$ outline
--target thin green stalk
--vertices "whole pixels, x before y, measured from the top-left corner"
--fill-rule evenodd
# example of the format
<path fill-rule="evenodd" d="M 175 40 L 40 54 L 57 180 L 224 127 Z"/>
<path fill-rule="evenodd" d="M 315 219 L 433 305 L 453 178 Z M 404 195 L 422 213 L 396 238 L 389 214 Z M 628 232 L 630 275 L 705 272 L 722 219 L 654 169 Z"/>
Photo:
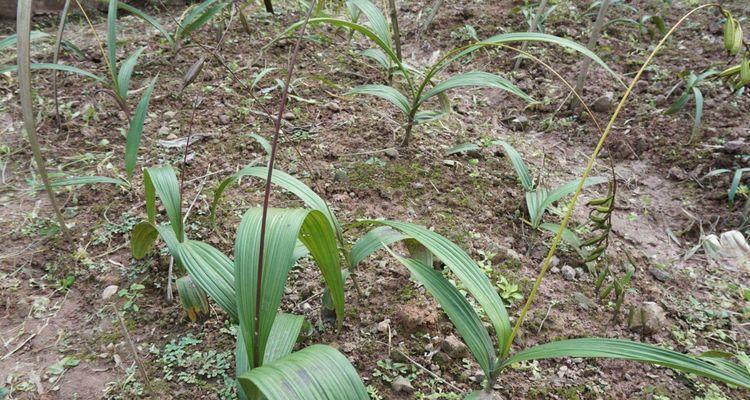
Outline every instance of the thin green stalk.
<path fill-rule="evenodd" d="M 401 48 L 401 40 L 400 31 L 398 23 L 398 16 L 396 7 L 395 0 L 388 0 L 392 32 L 392 35 L 396 50 L 396 55 L 401 62 L 403 60 Z"/>
<path fill-rule="evenodd" d="M 60 16 L 54 50 L 53 57 L 53 64 L 57 64 L 58 62 L 61 44 L 62 40 L 70 4 L 70 0 L 66 0 Z M 57 80 L 58 74 L 58 70 L 53 70 L 53 89 L 56 120 L 57 128 L 59 129 L 61 122 L 59 107 L 59 101 L 58 84 Z"/>
<path fill-rule="evenodd" d="M 660 41 L 648 57 L 629 85 L 611 117 L 594 150 L 589 160 L 568 207 L 539 273 L 520 315 L 501 354 L 500 360 L 507 357 L 514 339 L 517 334 L 534 299 L 563 235 L 586 180 L 592 169 L 595 161 L 613 127 L 614 123 L 629 97 L 635 85 L 655 56 L 673 33 L 682 23 L 694 13 L 704 8 L 715 7 L 722 9 L 721 5 L 712 3 L 700 6 L 690 11 L 680 19 Z"/>
<path fill-rule="evenodd" d="M 46 164 L 41 153 L 41 148 L 36 131 L 32 100 L 31 86 L 30 51 L 30 37 L 31 9 L 32 5 L 31 0 L 19 0 L 17 7 L 17 44 L 19 91 L 25 130 L 28 136 L 34 159 L 39 174 L 42 180 L 62 233 L 66 241 L 70 241 L 70 234 L 57 202 L 46 171 Z"/>

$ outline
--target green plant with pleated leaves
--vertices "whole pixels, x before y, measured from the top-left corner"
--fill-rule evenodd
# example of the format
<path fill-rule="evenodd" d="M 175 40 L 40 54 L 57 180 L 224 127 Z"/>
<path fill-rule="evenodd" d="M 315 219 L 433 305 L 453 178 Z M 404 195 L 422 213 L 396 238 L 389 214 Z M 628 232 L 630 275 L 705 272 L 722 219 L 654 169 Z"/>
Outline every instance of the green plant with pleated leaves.
<path fill-rule="evenodd" d="M 503 140 L 498 140 L 492 143 L 502 146 L 504 152 L 512 166 L 525 192 L 526 205 L 529 216 L 528 224 L 536 230 L 545 228 L 542 223 L 543 217 L 549 207 L 556 202 L 574 192 L 579 184 L 580 179 L 575 179 L 567 182 L 555 189 L 551 191 L 535 183 L 527 166 L 520 154 L 513 146 Z M 591 177 L 586 179 L 583 186 L 586 187 L 603 183 L 607 181 L 604 177 Z"/>
<path fill-rule="evenodd" d="M 541 33 L 511 33 L 497 35 L 476 43 L 451 50 L 423 72 L 405 63 L 398 55 L 393 43 L 388 22 L 382 12 L 369 0 L 350 0 L 348 4 L 357 11 L 356 15 L 364 15 L 367 20 L 366 24 L 330 17 L 310 18 L 310 24 L 326 24 L 359 33 L 374 43 L 377 47 L 364 50 L 362 55 L 376 62 L 391 76 L 399 79 L 388 85 L 378 84 L 366 84 L 354 88 L 348 93 L 358 95 L 372 95 L 388 101 L 404 115 L 404 133 L 402 145 L 408 145 L 411 140 L 414 126 L 441 118 L 450 112 L 450 102 L 445 92 L 449 90 L 465 87 L 494 88 L 506 91 L 530 103 L 534 102 L 533 98 L 502 76 L 484 71 L 471 71 L 455 75 L 439 81 L 437 76 L 452 63 L 460 60 L 477 50 L 488 47 L 503 47 L 510 43 L 523 42 L 544 42 L 558 45 L 577 52 L 592 59 L 609 72 L 616 76 L 599 57 L 578 43 L 558 37 Z M 292 25 L 273 42 L 285 37 L 303 25 L 301 21 Z M 420 110 L 428 103 L 436 98 L 440 109 Z"/>
<path fill-rule="evenodd" d="M 719 169 L 713 170 L 706 174 L 702 179 L 725 174 L 732 174 L 732 179 L 727 194 L 728 203 L 730 207 L 734 206 L 738 194 L 743 195 L 746 199 L 750 196 L 750 192 L 746 185 L 743 189 L 742 182 L 743 174 L 750 173 L 750 168 L 738 168 L 733 171 L 729 169 Z"/>
<path fill-rule="evenodd" d="M 692 98 L 695 108 L 693 116 L 693 122 L 690 140 L 692 142 L 699 136 L 704 108 L 704 97 L 699 84 L 709 78 L 718 75 L 721 71 L 713 70 L 708 70 L 697 75 L 691 71 L 685 79 L 684 85 L 680 84 L 673 87 L 667 94 L 668 98 L 679 86 L 684 86 L 682 93 L 670 106 L 664 113 L 668 115 L 673 115 L 684 109 Z"/>

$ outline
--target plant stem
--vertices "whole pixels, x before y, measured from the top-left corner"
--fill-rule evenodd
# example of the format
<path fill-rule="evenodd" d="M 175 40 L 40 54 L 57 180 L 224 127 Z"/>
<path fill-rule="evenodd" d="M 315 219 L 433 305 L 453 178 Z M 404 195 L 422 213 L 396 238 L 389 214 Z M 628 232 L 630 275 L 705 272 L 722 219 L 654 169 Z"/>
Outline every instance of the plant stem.
<path fill-rule="evenodd" d="M 256 319 L 253 331 L 253 367 L 259 367 L 262 363 L 259 340 L 260 328 L 260 308 L 262 297 L 262 282 L 265 241 L 265 234 L 267 222 L 267 213 L 269 205 L 273 168 L 278 146 L 278 141 L 281 130 L 281 123 L 286 107 L 286 102 L 288 97 L 288 93 L 301 42 L 316 1 L 312 0 L 293 50 L 290 56 L 285 84 L 281 96 L 277 116 L 274 122 L 274 132 L 271 151 L 268 163 L 268 171 L 265 184 L 260 233 L 257 276 L 257 281 L 255 303 L 255 313 Z"/>
<path fill-rule="evenodd" d="M 528 32 L 536 32 L 540 17 L 545 10 L 546 9 L 548 0 L 542 0 L 537 8 L 536 12 L 534 16 L 530 27 Z M 514 65 L 513 70 L 518 69 L 521 65 L 523 58 L 519 57 L 516 61 Z M 527 50 L 528 42 L 523 42 L 521 50 L 523 51 Z"/>
<path fill-rule="evenodd" d="M 525 304 L 518 318 L 501 354 L 501 359 L 507 356 L 514 339 L 517 334 L 534 299 L 562 237 L 563 232 L 566 228 L 586 180 L 593 167 L 594 163 L 606 140 L 618 116 L 628 99 L 631 92 L 645 70 L 662 47 L 673 33 L 686 19 L 699 10 L 709 7 L 717 7 L 721 9 L 720 4 L 706 4 L 693 9 L 681 18 L 660 41 L 648 57 L 629 85 L 611 117 L 594 150 L 588 161 L 585 169 L 571 200 L 570 201 L 565 214 L 551 245 L 543 264 Z"/>
<path fill-rule="evenodd" d="M 393 39 L 395 46 L 396 50 L 396 54 L 399 60 L 399 61 L 403 61 L 402 55 L 401 44 L 401 40 L 399 27 L 398 22 L 397 11 L 395 3 L 395 0 L 388 0 Z"/>
<path fill-rule="evenodd" d="M 266 12 L 273 14 L 274 14 L 274 8 L 273 10 L 272 0 L 263 0 Z"/>
<path fill-rule="evenodd" d="M 46 164 L 42 155 L 35 125 L 35 118 L 33 110 L 31 87 L 30 51 L 31 0 L 19 0 L 17 7 L 17 44 L 19 92 L 20 97 L 25 130 L 27 134 L 35 163 L 39 174 L 42 180 L 62 233 L 66 241 L 70 241 L 71 237 L 57 202 L 46 171 Z"/>
<path fill-rule="evenodd" d="M 595 51 L 600 34 L 606 18 L 606 14 L 611 3 L 611 0 L 602 0 L 597 16 L 591 31 L 589 41 L 586 47 L 593 52 Z M 577 93 L 582 93 L 591 63 L 591 58 L 584 58 L 582 66 L 577 80 L 576 89 Z"/>
<path fill-rule="evenodd" d="M 60 49 L 70 4 L 70 0 L 66 0 L 60 16 L 53 55 L 53 65 L 58 63 Z M 56 120 L 57 127 L 59 130 L 61 123 L 59 108 L 58 83 L 57 79 L 58 75 L 57 70 L 53 70 L 52 73 L 53 89 Z"/>

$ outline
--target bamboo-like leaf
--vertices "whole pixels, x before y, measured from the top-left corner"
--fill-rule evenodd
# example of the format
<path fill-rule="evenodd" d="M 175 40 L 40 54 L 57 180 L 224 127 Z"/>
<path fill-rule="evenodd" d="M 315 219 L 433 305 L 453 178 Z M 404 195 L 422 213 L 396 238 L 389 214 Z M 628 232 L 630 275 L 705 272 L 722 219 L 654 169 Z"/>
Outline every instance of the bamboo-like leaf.
<path fill-rule="evenodd" d="M 367 18 L 367 22 L 372 31 L 376 34 L 381 41 L 391 47 L 390 38 L 390 30 L 388 22 L 383 14 L 373 3 L 368 0 L 349 0 L 349 2 L 361 11 Z"/>
<path fill-rule="evenodd" d="M 245 393 L 254 393 L 257 389 L 269 400 L 368 400 L 367 391 L 357 373 L 346 357 L 330 346 L 322 345 L 313 345 L 304 349 L 281 358 L 261 367 L 252 369 L 238 378 Z"/>
<path fill-rule="evenodd" d="M 368 232 L 359 239 L 351 248 L 349 254 L 349 261 L 351 266 L 355 267 L 364 259 L 376 251 L 391 244 L 409 238 L 402 233 L 388 226 L 378 226 Z"/>
<path fill-rule="evenodd" d="M 177 279 L 176 284 L 177 290 L 182 305 L 192 322 L 196 322 L 199 315 L 204 314 L 208 314 L 209 310 L 208 301 L 205 293 L 200 287 L 196 286 L 189 275 Z"/>
<path fill-rule="evenodd" d="M 390 69 L 391 65 L 390 60 L 382 50 L 377 48 L 370 48 L 360 52 L 361 55 L 370 59 L 376 62 L 386 71 Z"/>
<path fill-rule="evenodd" d="M 675 113 L 684 108 L 689 100 L 690 96 L 690 90 L 686 90 L 668 109 L 663 112 L 667 115 L 670 115 Z"/>
<path fill-rule="evenodd" d="M 55 70 L 63 72 L 73 73 L 87 77 L 88 77 L 100 82 L 105 80 L 97 75 L 79 68 L 74 67 L 63 64 L 45 63 L 34 63 L 30 65 L 30 70 Z M 0 74 L 4 74 L 8 72 L 12 72 L 17 71 L 18 68 L 17 65 L 13 65 L 1 68 L 0 69 Z"/>
<path fill-rule="evenodd" d="M 129 127 L 126 138 L 125 155 L 125 168 L 128 178 L 132 178 L 137 160 L 137 155 L 140 144 L 146 115 L 151 97 L 158 75 L 151 82 L 144 92 L 138 104 L 130 121 Z"/>
<path fill-rule="evenodd" d="M 512 356 L 503 363 L 502 367 L 506 367 L 512 364 L 525 361 L 566 357 L 591 358 L 604 358 L 628 360 L 653 364 L 663 366 L 683 372 L 694 374 L 745 388 L 750 388 L 750 373 L 744 368 L 730 361 L 707 357 L 703 358 L 685 354 L 648 344 L 619 339 L 585 338 L 558 341 L 535 346 L 521 351 Z"/>
<path fill-rule="evenodd" d="M 691 138 L 696 136 L 699 132 L 701 124 L 703 109 L 704 100 L 703 95 L 699 88 L 693 86 L 692 90 L 694 95 L 695 106 L 695 110 L 694 121 L 691 136 Z"/>
<path fill-rule="evenodd" d="M 419 242 L 439 259 L 457 276 L 461 283 L 483 308 L 493 326 L 498 337 L 499 348 L 503 348 L 511 332 L 509 318 L 502 300 L 487 277 L 472 258 L 455 244 L 439 234 L 421 226 L 399 221 L 375 220 L 369 220 L 368 223 L 389 226 L 401 232 L 407 236 Z"/>
<path fill-rule="evenodd" d="M 406 115 L 410 114 L 411 105 L 408 99 L 396 89 L 390 86 L 374 84 L 368 84 L 355 87 L 348 92 L 348 94 L 364 94 L 376 96 L 386 100 L 390 102 Z"/>
<path fill-rule="evenodd" d="M 582 258 L 586 257 L 585 253 L 582 248 L 583 245 L 581 240 L 575 232 L 567 228 L 564 228 L 562 236 L 562 240 L 573 248 Z M 539 225 L 539 228 L 546 230 L 554 234 L 558 232 L 560 227 L 559 224 L 551 223 L 543 223 Z"/>
<path fill-rule="evenodd" d="M 581 179 L 573 179 L 560 186 L 553 191 L 546 197 L 541 205 L 541 209 L 545 209 L 555 202 L 568 195 L 574 192 Z M 590 186 L 608 182 L 608 179 L 604 177 L 588 177 L 583 186 L 585 188 Z"/>
<path fill-rule="evenodd" d="M 207 0 L 192 10 L 181 23 L 182 28 L 178 30 L 178 36 L 184 39 L 191 33 L 202 26 L 211 19 L 229 3 L 223 1 L 211 0 Z"/>
<path fill-rule="evenodd" d="M 750 168 L 740 168 L 735 171 L 728 193 L 728 197 L 730 206 L 734 204 L 735 197 L 740 185 L 742 176 L 744 172 L 750 172 Z M 750 202 L 750 200 L 747 201 Z"/>
<path fill-rule="evenodd" d="M 268 341 L 264 355 L 264 364 L 270 363 L 276 360 L 284 357 L 291 353 L 296 342 L 304 322 L 304 317 L 286 313 L 280 313 L 276 318 L 270 332 Z"/>
<path fill-rule="evenodd" d="M 525 192 L 526 203 L 532 228 L 537 228 L 541 222 L 544 213 L 547 208 L 542 206 L 549 193 L 546 188 L 541 187 L 534 190 Z"/>
<path fill-rule="evenodd" d="M 145 48 L 146 47 L 140 47 L 129 56 L 122 64 L 119 70 L 118 75 L 118 83 L 117 87 L 118 91 L 118 95 L 123 99 L 127 99 L 128 90 L 131 77 L 135 66 L 137 62 L 138 58 Z"/>
<path fill-rule="evenodd" d="M 178 241 L 182 242 L 184 238 L 180 200 L 180 186 L 174 170 L 170 165 L 159 167 L 154 167 L 146 168 L 143 175 L 148 219 L 152 224 L 156 223 L 155 219 L 156 211 L 155 200 L 157 196 L 161 201 L 167 213 L 170 225 Z"/>
<path fill-rule="evenodd" d="M 132 254 L 133 258 L 137 259 L 141 259 L 152 249 L 159 234 L 157 228 L 151 223 L 147 221 L 139 222 L 133 229 L 132 228 L 130 241 Z"/>
<path fill-rule="evenodd" d="M 466 73 L 455 75 L 441 82 L 423 94 L 419 100 L 420 104 L 432 97 L 451 89 L 462 87 L 474 87 L 495 88 L 507 91 L 520 97 L 528 102 L 534 102 L 534 99 L 512 83 L 503 77 L 493 74 L 481 71 L 472 71 Z"/>
<path fill-rule="evenodd" d="M 68 177 L 55 180 L 51 182 L 51 187 L 57 187 L 70 186 L 92 184 L 113 184 L 121 186 L 127 186 L 128 183 L 120 179 L 103 176 L 80 176 L 76 177 Z"/>
<path fill-rule="evenodd" d="M 257 134 L 252 133 L 247 135 L 247 136 L 252 138 L 254 139 L 259 143 L 266 153 L 266 155 L 270 156 L 272 149 L 270 142 L 264 137 Z"/>
<path fill-rule="evenodd" d="M 522 185 L 526 191 L 530 191 L 534 190 L 534 184 L 530 173 L 523 159 L 516 149 L 507 142 L 501 140 L 497 140 L 491 143 L 498 144 L 502 146 Z"/>
<path fill-rule="evenodd" d="M 6 37 L 0 41 L 0 52 L 7 47 L 14 46 L 17 42 L 17 34 L 13 34 Z M 50 35 L 44 32 L 38 31 L 30 31 L 30 40 L 33 41 L 50 36 Z"/>
<path fill-rule="evenodd" d="M 116 49 L 116 32 L 118 0 L 109 0 L 108 6 L 106 42 L 108 65 L 110 69 L 110 72 L 115 90 L 118 94 L 121 91 L 117 88 L 118 82 L 116 79 L 117 64 Z"/>
<path fill-rule="evenodd" d="M 205 291 L 230 317 L 234 321 L 238 321 L 238 316 L 234 278 L 234 265 L 228 257 L 212 246 L 202 242 L 191 240 L 187 240 L 177 245 L 178 258 L 190 275 L 195 283 Z"/>
<path fill-rule="evenodd" d="M 122 2 L 118 2 L 117 7 L 130 13 L 147 22 L 160 32 L 165 38 L 172 47 L 174 44 L 174 40 L 172 36 L 166 28 L 162 25 L 153 17 L 148 14 L 137 8 Z"/>
<path fill-rule="evenodd" d="M 255 88 L 260 81 L 268 74 L 278 69 L 279 68 L 273 67 L 266 67 L 257 73 L 252 82 L 250 87 L 251 89 Z"/>
<path fill-rule="evenodd" d="M 449 318 L 458 332 L 464 340 L 487 377 L 490 376 L 495 362 L 495 354 L 490 336 L 479 317 L 465 297 L 440 273 L 429 266 L 414 259 L 400 257 L 392 253 L 400 262 L 408 268 L 413 279 L 423 285 L 428 292 L 433 295 Z"/>
<path fill-rule="evenodd" d="M 272 176 L 272 182 L 295 195 L 308 207 L 322 212 L 327 218 L 339 237 L 341 236 L 342 229 L 337 219 L 324 200 L 311 189 L 301 181 L 285 172 L 274 169 Z M 235 183 L 240 177 L 251 176 L 265 180 L 267 176 L 268 167 L 249 165 L 222 181 L 214 192 L 214 197 L 210 209 L 211 214 L 214 215 L 215 210 L 222 195 L 226 188 Z"/>
<path fill-rule="evenodd" d="M 288 273 L 294 263 L 294 250 L 298 238 L 305 244 L 322 273 L 331 294 L 340 326 L 343 317 L 344 299 L 338 251 L 333 229 L 323 213 L 317 210 L 299 209 L 268 209 L 262 274 L 260 284 L 258 280 L 258 262 L 262 213 L 262 208 L 253 208 L 246 212 L 239 226 L 235 246 L 235 277 L 240 328 L 242 332 L 249 360 L 255 360 L 254 332 L 259 332 L 257 347 L 260 354 L 264 354 L 270 331 L 277 314 Z M 256 296 L 259 288 L 261 301 L 260 305 L 256 305 Z M 255 313 L 257 308 L 261 314 Z"/>

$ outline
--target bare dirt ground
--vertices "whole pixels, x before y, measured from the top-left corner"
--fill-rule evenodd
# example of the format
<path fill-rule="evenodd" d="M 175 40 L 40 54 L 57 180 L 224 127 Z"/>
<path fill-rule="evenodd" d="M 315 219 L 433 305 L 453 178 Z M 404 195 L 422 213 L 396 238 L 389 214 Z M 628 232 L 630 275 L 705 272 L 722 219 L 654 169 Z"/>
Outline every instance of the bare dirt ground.
<path fill-rule="evenodd" d="M 528 60 L 514 73 L 512 55 L 497 50 L 476 53 L 471 62 L 454 65 L 446 73 L 479 69 L 506 75 L 543 104 L 531 108 L 505 92 L 484 89 L 452 91 L 453 113 L 439 122 L 417 127 L 411 147 L 392 150 L 403 133 L 400 114 L 382 100 L 343 95 L 357 84 L 384 82 L 383 74 L 356 53 L 370 44 L 324 27 L 313 27 L 302 48 L 277 167 L 301 178 L 330 203 L 341 222 L 373 217 L 412 221 L 435 229 L 528 294 L 548 245 L 549 236 L 534 237 L 524 222 L 523 191 L 499 147 L 485 147 L 477 154 L 445 154 L 455 144 L 502 139 L 513 143 L 542 182 L 551 186 L 579 176 L 599 135 L 589 118 L 560 107 L 568 93 L 550 72 Z M 15 75 L 0 76 L 0 227 L 0 387 L 9 399 L 233 398 L 234 331 L 218 307 L 198 323 L 189 322 L 177 301 L 164 300 L 169 256 L 163 250 L 139 262 L 130 257 L 129 229 L 146 216 L 139 171 L 131 189 L 104 185 L 58 190 L 76 240 L 63 242 L 43 192 L 36 188 L 30 151 L 23 136 Z M 560 272 L 547 275 L 518 345 L 592 335 L 640 340 L 695 354 L 707 350 L 748 351 L 748 303 L 741 291 L 750 285 L 746 272 L 719 268 L 701 252 L 684 257 L 704 233 L 719 233 L 741 225 L 740 207 L 727 208 L 728 177 L 699 180 L 712 169 L 746 167 L 750 132 L 750 99 L 735 96 L 719 81 L 702 85 L 706 99 L 702 139 L 689 145 L 691 114 L 663 115 L 675 97 L 664 97 L 686 72 L 725 67 L 719 15 L 708 12 L 688 22 L 655 61 L 616 124 L 605 155 L 613 159 L 619 188 L 610 251 L 613 270 L 621 273 L 630 263 L 636 270 L 618 321 L 612 321 L 612 302 L 597 302 L 588 274 L 567 281 Z M 188 236 L 207 241 L 231 255 L 235 229 L 244 210 L 261 202 L 259 182 L 244 182 L 228 191 L 214 228 L 208 217 L 208 206 L 218 181 L 265 154 L 249 134 L 269 135 L 273 126 L 255 101 L 214 61 L 208 62 L 200 78 L 179 95 L 183 75 L 203 51 L 191 43 L 174 55 L 157 32 L 132 17 L 122 16 L 119 37 L 121 54 L 146 45 L 132 85 L 138 89 L 158 74 L 159 79 L 146 124 L 138 167 L 172 163 L 185 175 L 187 199 L 196 199 L 187 227 Z M 339 333 L 318 317 L 322 287 L 317 272 L 304 263 L 292 271 L 283 307 L 306 316 L 312 325 L 301 344 L 330 343 L 345 353 L 369 385 L 373 399 L 452 399 L 480 385 L 480 371 L 469 355 L 449 357 L 440 345 L 454 330 L 433 299 L 409 280 L 408 271 L 382 253 L 364 262 L 358 276 L 362 294 L 347 290 L 347 320 Z M 504 376 L 495 389 L 504 398 L 599 399 L 747 399 L 747 393 L 667 369 L 624 362 L 569 359 L 522 364 Z M 61 74 L 62 129 L 56 131 L 49 73 L 34 74 L 39 128 L 50 170 L 67 174 L 121 176 L 125 122 L 111 99 L 97 93 L 96 83 Z M 513 1 L 447 2 L 427 35 L 417 35 L 426 1 L 399 2 L 406 61 L 423 67 L 450 48 L 468 43 L 467 24 L 481 37 L 527 28 Z M 249 35 L 237 22 L 231 27 L 221 57 L 247 83 L 264 67 L 278 67 L 254 89 L 260 102 L 274 109 L 279 91 L 273 79 L 282 77 L 291 46 L 288 41 L 260 49 L 302 14 L 294 2 L 279 2 L 280 16 L 270 17 L 253 8 Z M 625 24 L 610 25 L 600 43 L 599 54 L 617 73 L 630 78 L 656 42 L 652 31 Z M 583 16 L 587 2 L 561 0 L 546 25 L 547 32 L 586 43 L 591 18 Z M 65 51 L 60 61 L 105 73 L 96 43 L 81 16 L 72 17 L 65 35 L 87 56 L 82 60 Z M 663 326 L 650 336 L 628 329 L 625 310 L 654 301 L 667 315 Z M 661 14 L 670 25 L 699 1 L 629 1 L 639 12 L 618 9 L 627 18 Z M 575 55 L 549 46 L 530 46 L 534 54 L 552 63 L 567 80 L 574 81 L 581 61 Z M 617 99 L 623 89 L 601 68 L 592 68 L 584 95 L 590 104 L 611 91 Z M 190 148 L 189 164 L 182 166 L 182 150 L 160 146 L 159 140 L 185 137 L 189 128 L 205 137 Z M 118 309 L 130 298 L 138 306 L 123 310 L 124 331 L 102 292 L 110 284 L 126 290 L 115 297 Z M 582 265 L 574 251 L 563 247 L 556 270 Z M 398 375 L 409 378 L 416 391 L 409 395 L 392 391 L 391 382 Z M 149 10 L 168 26 L 184 9 Z M 723 2 L 738 16 L 750 17 L 744 0 Z M 35 44 L 34 60 L 50 61 L 50 44 Z M 194 38 L 206 44 L 215 43 L 216 31 L 206 26 Z M 274 192 L 274 206 L 297 205 L 290 195 Z M 36 29 L 54 32 L 54 18 L 39 17 Z M 191 125 L 191 104 L 198 91 L 205 97 Z M 595 115 L 604 123 L 613 107 L 605 104 Z M 0 65 L 14 62 L 12 52 L 0 53 Z M 523 300 L 515 300 L 508 310 L 515 319 Z M 610 175 L 608 162 L 599 163 L 596 174 Z M 13 33 L 13 22 L 3 22 L 0 35 Z M 101 36 L 105 29 L 101 14 L 94 21 Z M 545 220 L 559 221 L 561 205 Z M 581 205 L 575 215 L 582 222 L 588 211 Z"/>

